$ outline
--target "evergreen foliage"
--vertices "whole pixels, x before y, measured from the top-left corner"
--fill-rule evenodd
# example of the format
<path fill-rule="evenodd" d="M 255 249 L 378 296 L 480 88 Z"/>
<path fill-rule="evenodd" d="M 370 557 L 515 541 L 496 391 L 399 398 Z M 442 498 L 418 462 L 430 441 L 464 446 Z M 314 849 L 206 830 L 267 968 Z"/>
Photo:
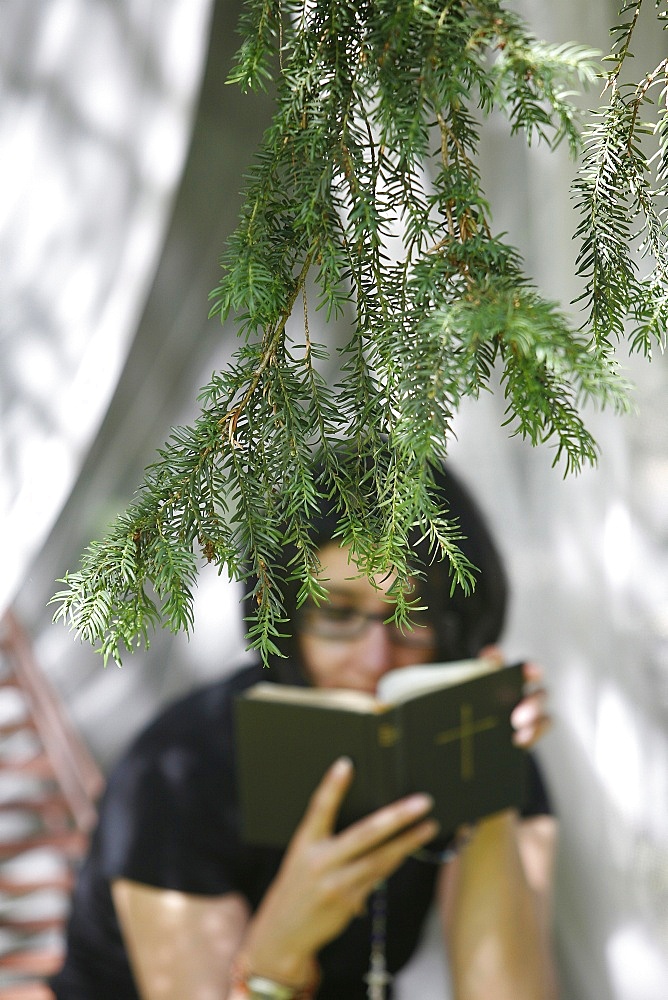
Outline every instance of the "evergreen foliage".
<path fill-rule="evenodd" d="M 415 525 L 430 539 L 435 557 L 451 559 L 453 585 L 472 587 L 475 572 L 457 549 L 458 530 L 431 497 L 431 468 L 446 455 L 452 419 L 462 399 L 486 389 L 493 369 L 499 370 L 507 402 L 507 424 L 533 444 L 549 442 L 565 472 L 596 460 L 596 445 L 579 412 L 585 399 L 625 409 L 627 389 L 616 368 L 615 345 L 632 319 L 631 345 L 648 353 L 664 336 L 667 310 L 664 194 L 668 167 L 664 62 L 636 86 L 619 83 L 642 2 L 627 4 L 613 33 L 612 68 L 607 78 L 608 105 L 586 130 L 583 169 L 574 189 L 583 218 L 578 233 L 587 320 L 579 330 L 530 283 L 518 252 L 494 231 L 477 164 L 481 128 L 492 111 L 506 115 L 509 130 L 554 148 L 564 140 L 575 155 L 580 147 L 574 89 L 597 79 L 596 54 L 575 44 L 550 46 L 534 39 L 520 18 L 502 3 L 482 0 L 247 0 L 241 26 L 243 41 L 229 79 L 244 89 L 266 87 L 275 77 L 276 113 L 248 178 L 241 220 L 222 257 L 222 278 L 212 297 L 214 315 L 236 317 L 241 342 L 231 367 L 215 375 L 201 393 L 202 414 L 193 426 L 174 429 L 133 502 L 102 543 L 92 543 L 58 595 L 58 615 L 115 661 L 161 622 L 174 630 L 192 627 L 192 591 L 202 557 L 237 578 L 257 578 L 248 640 L 266 659 L 286 622 L 276 556 L 287 540 L 298 554 L 290 571 L 301 583 L 300 599 L 324 597 L 308 521 L 318 496 L 329 496 L 339 513 L 339 534 L 365 573 L 396 571 L 397 620 L 410 615 L 409 579 L 418 572 L 406 540 Z M 354 310 L 349 341 L 342 350 L 340 382 L 329 388 L 320 373 L 327 347 L 312 340 L 309 319 L 317 309 L 329 321 L 347 316 Z M 664 109 L 653 126 L 643 117 L 659 87 Z M 287 337 L 286 325 L 292 313 L 303 314 L 303 338 Z M 653 131 L 659 148 L 650 163 L 641 141 Z M 632 247 L 635 239 L 651 268 L 641 276 Z"/>
<path fill-rule="evenodd" d="M 577 264 L 587 283 L 581 299 L 588 313 L 587 326 L 597 350 L 610 354 L 614 341 L 628 335 L 632 348 L 650 356 L 654 345 L 664 348 L 668 318 L 668 247 L 666 230 L 668 182 L 668 57 L 636 82 L 625 82 L 623 78 L 644 0 L 625 3 L 619 15 L 623 20 L 612 28 L 613 48 L 607 60 L 612 66 L 606 78 L 607 106 L 592 115 L 592 121 L 585 130 L 583 163 L 574 190 L 582 220 L 575 235 L 582 241 Z M 655 0 L 656 14 L 664 30 L 668 25 L 668 5 L 665 0 Z"/>

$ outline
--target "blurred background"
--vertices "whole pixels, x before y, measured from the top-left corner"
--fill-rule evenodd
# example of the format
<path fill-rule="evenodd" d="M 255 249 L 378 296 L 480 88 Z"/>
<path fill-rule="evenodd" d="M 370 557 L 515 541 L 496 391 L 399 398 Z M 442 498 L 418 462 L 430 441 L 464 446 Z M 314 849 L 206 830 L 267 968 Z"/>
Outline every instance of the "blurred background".
<path fill-rule="evenodd" d="M 0 0 L 0 450 L 0 610 L 14 608 L 32 640 L 37 660 L 104 773 L 133 734 L 160 706 L 195 684 L 228 670 L 246 657 L 236 587 L 205 568 L 201 576 L 192 638 L 157 633 L 148 652 L 138 651 L 120 668 L 109 666 L 52 619 L 48 601 L 85 547 L 127 503 L 172 427 L 195 417 L 197 392 L 236 347 L 234 329 L 208 318 L 208 295 L 218 282 L 218 256 L 236 222 L 243 178 L 271 115 L 271 97 L 243 94 L 224 83 L 237 47 L 238 0 Z M 636 388 L 634 415 L 588 414 L 602 452 L 598 468 L 564 480 L 550 453 L 507 438 L 502 391 L 462 408 L 450 457 L 488 514 L 509 565 L 514 599 L 504 643 L 510 656 L 531 656 L 545 665 L 556 725 L 540 750 L 562 825 L 556 896 L 556 930 L 565 1000 L 663 1000 L 668 990 L 668 375 L 666 359 L 657 353 L 653 361 L 623 359 Z M 494 118 L 485 129 L 482 170 L 497 230 L 507 231 L 543 295 L 567 307 L 579 291 L 574 276 L 576 222 L 568 192 L 574 169 L 566 153 L 527 148 Z M 556 43 L 574 40 L 605 50 L 618 5 L 607 0 L 526 0 L 516 3 L 537 36 Z M 637 72 L 653 67 L 665 53 L 665 40 L 652 16 L 635 46 Z"/>

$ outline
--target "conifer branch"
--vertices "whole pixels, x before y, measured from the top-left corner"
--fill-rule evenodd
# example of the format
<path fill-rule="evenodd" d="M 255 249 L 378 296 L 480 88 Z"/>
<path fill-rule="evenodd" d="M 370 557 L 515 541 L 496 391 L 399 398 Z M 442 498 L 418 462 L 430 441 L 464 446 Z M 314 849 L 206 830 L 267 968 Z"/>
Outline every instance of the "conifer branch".
<path fill-rule="evenodd" d="M 230 444 L 234 444 L 234 437 L 238 421 L 259 386 L 263 373 L 267 366 L 276 361 L 276 352 L 285 332 L 286 325 L 291 316 L 294 305 L 298 297 L 304 293 L 305 285 L 312 259 L 312 254 L 308 254 L 298 277 L 292 294 L 274 330 L 270 331 L 264 340 L 260 361 L 254 374 L 247 385 L 243 398 L 228 411 L 220 421 L 221 431 L 227 434 Z"/>
<path fill-rule="evenodd" d="M 627 335 L 632 349 L 651 357 L 653 347 L 665 348 L 668 317 L 668 237 L 666 226 L 668 179 L 665 169 L 667 59 L 663 59 L 635 85 L 620 82 L 627 59 L 632 58 L 631 43 L 641 14 L 643 0 L 626 3 L 620 13 L 631 18 L 612 28 L 613 48 L 609 60 L 614 63 L 605 81 L 604 93 L 610 93 L 608 105 L 594 114 L 585 134 L 585 152 L 573 192 L 582 218 L 575 236 L 581 239 L 577 273 L 585 279 L 585 288 L 578 300 L 588 312 L 585 325 L 590 330 L 596 350 L 608 356 L 614 352 L 615 343 Z M 646 114 L 656 108 L 649 94 L 660 82 L 664 85 L 659 99 L 665 106 L 657 111 L 653 122 Z M 668 17 L 665 0 L 654 3 L 660 21 Z M 655 153 L 646 152 L 653 136 L 659 141 Z"/>
<path fill-rule="evenodd" d="M 624 23 L 614 26 L 608 108 L 597 113 L 585 135 L 582 169 L 574 191 L 583 218 L 578 232 L 586 323 L 579 330 L 531 284 L 518 251 L 495 233 L 478 166 L 480 135 L 490 114 L 505 116 L 510 131 L 554 148 L 565 140 L 574 156 L 582 149 L 574 92 L 601 77 L 596 53 L 575 44 L 550 45 L 536 40 L 519 17 L 495 0 L 247 0 L 241 22 L 243 40 L 228 80 L 246 90 L 276 85 L 276 112 L 249 175 L 240 220 L 221 257 L 221 281 L 212 295 L 212 315 L 235 316 L 240 342 L 231 364 L 201 391 L 202 412 L 192 427 L 175 428 L 129 508 L 102 542 L 93 542 L 55 600 L 63 620 L 116 661 L 160 623 L 175 630 L 193 625 L 193 589 L 201 560 L 247 582 L 255 602 L 247 639 L 266 661 L 286 623 L 285 587 L 297 581 L 300 600 L 325 598 L 309 521 L 321 498 L 330 498 L 339 519 L 338 534 L 364 573 L 395 572 L 398 622 L 411 614 L 411 580 L 422 571 L 406 541 L 415 528 L 429 541 L 435 558 L 448 558 L 456 585 L 473 587 L 475 573 L 458 548 L 459 534 L 433 496 L 433 468 L 447 456 L 453 418 L 461 401 L 487 388 L 496 369 L 505 394 L 507 426 L 533 444 L 548 443 L 566 473 L 596 461 L 597 448 L 579 412 L 585 399 L 624 410 L 629 389 L 616 368 L 615 347 L 631 321 L 631 344 L 647 353 L 665 338 L 668 305 L 664 199 L 668 177 L 668 120 L 664 111 L 653 126 L 642 117 L 666 74 L 665 60 L 631 89 L 620 81 L 643 0 L 624 5 Z M 317 367 L 329 354 L 328 344 L 313 342 L 306 277 L 316 282 L 316 308 L 327 321 L 352 316 L 336 386 L 327 386 Z M 285 327 L 301 299 L 304 318 L 302 341 Z M 654 184 L 641 141 L 657 136 Z M 285 574 L 277 568 L 285 544 L 296 554 Z M 649 273 L 643 278 L 631 246 L 635 240 Z"/>

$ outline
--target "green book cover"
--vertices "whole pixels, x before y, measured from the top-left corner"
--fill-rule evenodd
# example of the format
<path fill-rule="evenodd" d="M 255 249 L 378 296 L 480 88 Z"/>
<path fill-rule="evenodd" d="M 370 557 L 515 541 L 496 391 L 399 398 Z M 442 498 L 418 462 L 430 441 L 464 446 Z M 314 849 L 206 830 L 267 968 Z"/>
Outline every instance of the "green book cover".
<path fill-rule="evenodd" d="M 460 825 L 511 806 L 521 808 L 525 794 L 526 752 L 513 745 L 510 714 L 522 695 L 522 664 L 498 669 L 485 668 L 484 661 L 467 661 L 461 664 L 405 667 L 386 675 L 376 698 L 361 693 L 260 684 L 238 697 L 235 707 L 237 767 L 243 835 L 248 842 L 281 847 L 287 844 L 306 808 L 309 798 L 330 764 L 340 755 L 350 756 L 355 766 L 355 777 L 342 807 L 339 826 L 344 826 L 405 795 L 418 791 L 431 793 L 435 801 L 434 812 L 445 838 Z"/>

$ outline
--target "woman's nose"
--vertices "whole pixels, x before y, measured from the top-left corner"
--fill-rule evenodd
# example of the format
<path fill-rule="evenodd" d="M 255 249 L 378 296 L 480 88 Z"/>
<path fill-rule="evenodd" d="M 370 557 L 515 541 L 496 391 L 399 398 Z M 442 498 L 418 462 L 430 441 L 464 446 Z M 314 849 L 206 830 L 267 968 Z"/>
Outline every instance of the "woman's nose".
<path fill-rule="evenodd" d="M 360 645 L 358 651 L 360 661 L 368 675 L 377 680 L 393 667 L 394 647 L 391 640 L 390 629 L 380 621 L 371 621 L 360 638 Z"/>

